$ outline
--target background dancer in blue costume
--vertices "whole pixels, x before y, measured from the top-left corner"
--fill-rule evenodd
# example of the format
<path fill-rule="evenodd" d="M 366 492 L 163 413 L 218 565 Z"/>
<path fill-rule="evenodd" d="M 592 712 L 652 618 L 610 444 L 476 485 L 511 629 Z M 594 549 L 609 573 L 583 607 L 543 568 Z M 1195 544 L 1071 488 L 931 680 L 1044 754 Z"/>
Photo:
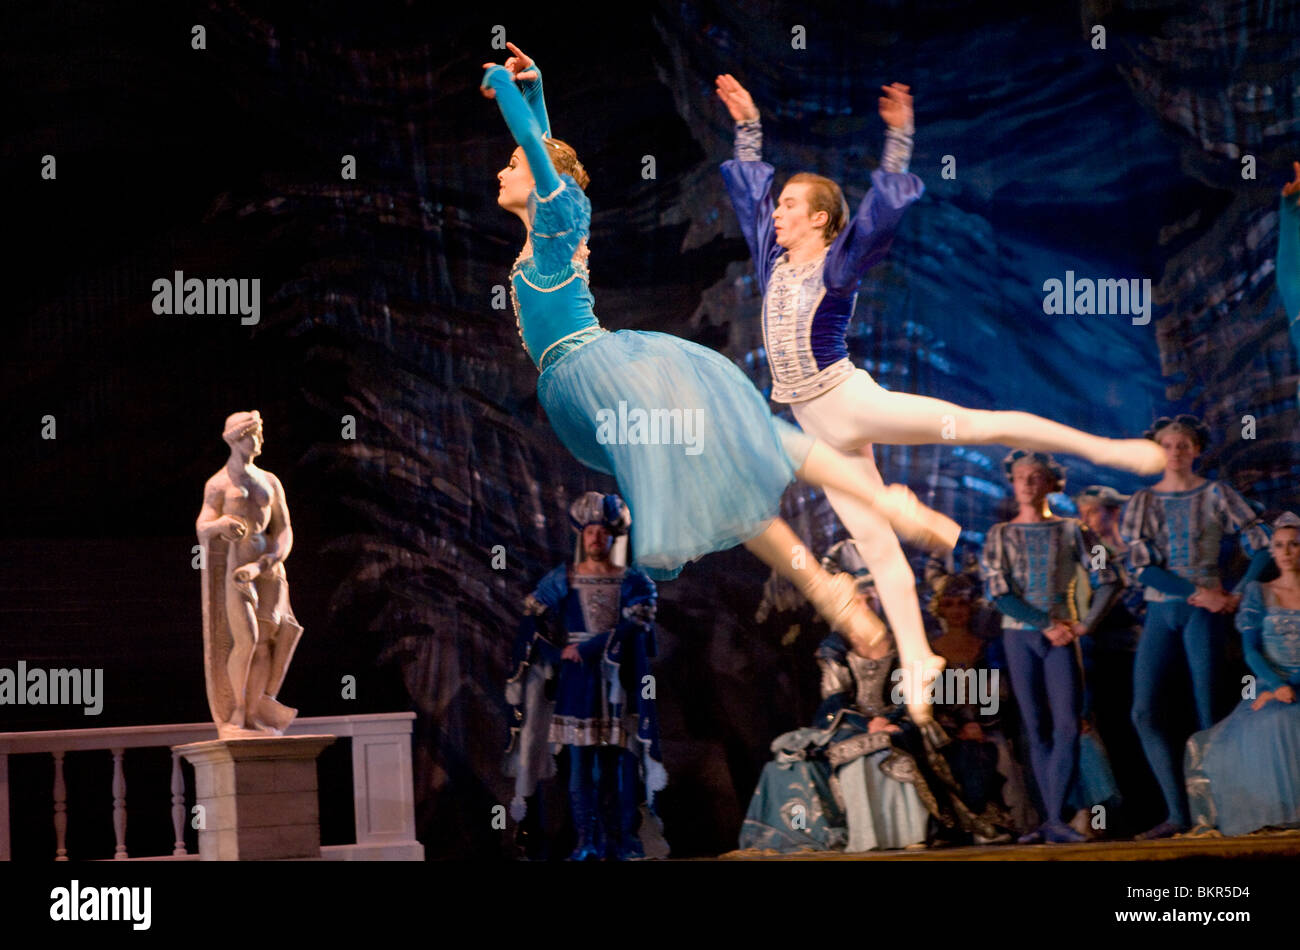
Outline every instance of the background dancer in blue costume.
<path fill-rule="evenodd" d="M 1293 162 L 1295 179 L 1282 188 L 1279 216 L 1279 238 L 1276 265 L 1276 276 L 1279 292 L 1284 305 L 1291 338 L 1296 355 L 1300 360 L 1300 161 Z"/>
<path fill-rule="evenodd" d="M 569 749 L 569 785 L 571 812 L 578 838 L 571 860 L 624 860 L 645 856 L 637 831 L 639 796 L 638 766 L 643 764 L 646 795 L 652 806 L 654 796 L 667 782 L 659 750 L 656 704 L 639 686 L 654 653 L 655 583 L 641 571 L 624 565 L 630 513 L 618 496 L 588 492 L 570 506 L 570 521 L 577 535 L 574 563 L 561 565 L 547 574 L 524 603 L 527 617 L 515 646 L 515 670 L 507 686 L 507 698 L 516 709 L 507 774 L 517 778 L 512 810 L 517 822 L 538 781 L 550 773 L 546 759 L 553 745 Z M 556 678 L 554 705 L 544 701 L 545 680 Z"/>
<path fill-rule="evenodd" d="M 1143 839 L 1168 837 L 1188 830 L 1189 822 L 1182 769 L 1184 735 L 1174 735 L 1160 697 L 1174 670 L 1186 663 L 1190 673 L 1198 729 L 1206 730 L 1214 723 L 1215 614 L 1235 611 L 1241 596 L 1223 591 L 1218 561 L 1223 534 L 1240 534 L 1243 549 L 1254 556 L 1239 590 L 1259 576 L 1269 562 L 1269 533 L 1249 504 L 1227 484 L 1194 474 L 1193 464 L 1209 442 L 1209 429 L 1193 415 L 1158 418 L 1146 435 L 1164 446 L 1169 462 L 1164 476 L 1156 485 L 1136 491 L 1124 509 L 1120 532 L 1129 549 L 1129 562 L 1138 581 L 1145 585 L 1146 617 L 1135 660 L 1133 718 L 1150 767 L 1160 785 L 1168 812 L 1166 819 L 1137 837 Z"/>
<path fill-rule="evenodd" d="M 813 559 L 800 559 L 801 541 L 777 515 L 781 494 L 796 475 L 813 484 L 842 491 L 877 511 L 902 534 L 933 548 L 952 548 L 960 529 L 953 521 L 921 505 L 907 487 L 872 485 L 844 456 L 772 416 L 763 397 L 732 363 L 714 351 L 663 333 L 603 330 L 594 313 L 586 262 L 591 207 L 582 189 L 588 178 L 571 147 L 548 136 L 549 122 L 542 96 L 541 76 L 533 61 L 512 45 L 506 67 L 486 63 L 481 91 L 497 102 L 519 147 L 499 174 L 498 204 L 524 221 L 529 236 L 509 276 L 523 346 L 539 368 L 538 396 L 556 433 L 573 454 L 590 468 L 614 475 L 638 525 L 632 537 L 634 562 L 658 580 L 674 577 L 686 562 L 741 543 L 796 585 L 828 622 L 862 650 L 886 636 L 884 624 L 856 601 L 851 578 L 832 579 Z M 621 404 L 668 426 L 672 419 L 683 420 L 665 439 L 605 424 Z M 696 419 L 694 454 L 682 442 L 683 426 Z"/>
<path fill-rule="evenodd" d="M 730 74 L 716 77 L 717 92 L 736 123 L 735 159 L 722 164 L 722 174 L 751 253 L 764 299 L 762 315 L 766 351 L 772 373 L 774 401 L 789 404 L 803 430 L 852 457 L 863 479 L 883 484 L 873 458 L 872 444 L 1005 444 L 1080 455 L 1096 463 L 1151 475 L 1165 466 L 1160 448 L 1140 439 L 1116 440 L 1095 436 L 1028 413 L 973 410 L 930 397 L 887 391 L 849 361 L 844 338 L 860 278 L 887 253 L 904 211 L 925 191 L 920 179 L 907 171 L 912 149 L 913 117 L 909 86 L 896 83 L 885 87 L 878 106 L 887 128 L 882 166 L 871 174 L 872 186 L 851 219 L 840 185 L 824 177 L 802 172 L 791 177 L 774 203 L 771 192 L 775 169 L 761 160 L 762 134 L 758 111 L 749 93 Z M 912 571 L 894 537 L 877 513 L 831 486 L 826 496 L 854 539 L 875 580 L 905 668 L 924 672 L 907 678 L 908 684 L 923 683 L 943 666 L 927 645 Z M 909 713 L 919 721 L 927 715 L 923 703 L 908 700 Z"/>
<path fill-rule="evenodd" d="M 1269 583 L 1254 581 L 1247 583 L 1236 619 L 1247 663 L 1256 680 L 1258 693 L 1242 700 L 1233 713 L 1207 731 L 1192 735 L 1186 750 L 1185 767 L 1191 816 L 1200 827 L 1215 828 L 1228 835 L 1245 834 L 1269 826 L 1300 824 L 1300 704 L 1296 700 L 1300 685 L 1300 517 L 1289 511 L 1274 522 L 1270 549 L 1281 576 Z"/>
<path fill-rule="evenodd" d="M 1003 641 L 1014 692 L 1024 721 L 1032 768 L 1046 810 L 1042 827 L 1021 838 L 1021 842 L 1083 842 L 1087 837 L 1065 823 L 1061 814 L 1078 773 L 1081 702 L 1078 662 L 1072 641 L 1093 631 L 1123 590 L 1119 573 L 1108 564 L 1094 567 L 1093 551 L 1101 541 L 1075 519 L 1054 517 L 1047 504 L 1047 495 L 1064 487 L 1064 469 L 1048 455 L 1015 450 L 1003 462 L 1020 511 L 1014 519 L 991 527 L 981 560 L 989 597 L 1003 614 Z M 1071 621 L 1070 590 L 1079 567 L 1088 572 L 1095 591 L 1086 618 Z M 1099 793 L 1101 801 L 1114 795 L 1113 781 Z"/>

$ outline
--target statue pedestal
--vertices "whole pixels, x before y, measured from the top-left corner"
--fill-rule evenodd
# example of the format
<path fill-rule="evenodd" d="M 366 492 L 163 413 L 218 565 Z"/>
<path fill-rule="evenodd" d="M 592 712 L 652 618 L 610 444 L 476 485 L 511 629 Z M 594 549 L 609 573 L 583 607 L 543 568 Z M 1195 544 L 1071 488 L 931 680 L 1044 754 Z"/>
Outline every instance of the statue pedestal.
<path fill-rule="evenodd" d="M 194 765 L 197 803 L 203 808 L 199 836 L 200 860 L 244 860 L 321 859 L 316 760 L 321 751 L 336 741 L 335 735 L 306 736 L 223 739 L 175 746 L 173 750 Z"/>

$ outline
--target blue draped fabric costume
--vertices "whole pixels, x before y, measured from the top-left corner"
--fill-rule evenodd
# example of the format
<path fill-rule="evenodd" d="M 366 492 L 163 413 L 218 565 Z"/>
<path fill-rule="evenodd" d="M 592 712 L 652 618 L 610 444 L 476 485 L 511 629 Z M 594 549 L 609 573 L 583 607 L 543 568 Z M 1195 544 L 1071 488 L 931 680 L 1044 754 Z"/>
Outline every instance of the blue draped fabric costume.
<path fill-rule="evenodd" d="M 649 804 L 667 782 L 659 746 L 657 710 L 653 692 L 641 688 L 656 650 L 653 623 L 658 597 L 653 580 L 634 567 L 612 575 L 581 575 L 565 564 L 548 573 L 525 601 L 526 616 L 515 642 L 512 684 L 553 680 L 553 703 L 533 700 L 536 688 L 512 691 L 510 699 L 517 708 L 511 762 L 531 763 L 531 782 L 517 782 L 516 794 L 521 800 L 532 794 L 536 778 L 548 777 L 537 764 L 553 745 L 570 748 L 570 789 L 575 824 L 594 849 L 607 843 L 611 851 L 634 836 L 637 806 L 636 767 L 642 765 Z M 627 750 L 598 763 L 593 754 L 597 747 Z M 575 644 L 582 662 L 561 659 L 563 645 Z M 603 810 L 597 801 L 602 783 L 612 790 Z M 514 766 L 506 774 L 524 775 L 522 766 Z M 598 824 L 602 835 L 591 833 Z"/>
<path fill-rule="evenodd" d="M 1173 492 L 1142 489 L 1132 495 L 1123 512 L 1120 529 L 1136 579 L 1146 586 L 1147 613 L 1135 660 L 1133 717 L 1147 760 L 1160 786 L 1173 825 L 1185 827 L 1189 822 L 1181 764 L 1185 733 L 1175 736 L 1160 707 L 1162 683 L 1184 656 L 1190 670 L 1198 729 L 1207 730 L 1213 723 L 1216 623 L 1212 612 L 1186 603 L 1198 586 L 1214 588 L 1220 586 L 1219 556 L 1222 536 L 1236 532 L 1252 562 L 1239 588 L 1258 577 L 1269 562 L 1269 532 L 1249 505 L 1231 486 L 1210 479 L 1195 489 Z"/>
<path fill-rule="evenodd" d="M 1191 818 L 1198 824 L 1216 827 L 1226 835 L 1244 834 L 1269 826 L 1300 824 L 1300 702 L 1284 703 L 1273 699 L 1258 710 L 1251 709 L 1253 698 L 1246 698 L 1226 719 L 1190 738 L 1184 756 Z M 1300 610 L 1277 606 L 1264 585 L 1254 581 L 1247 585 L 1236 619 L 1248 665 L 1256 678 L 1256 692 L 1273 691 L 1285 684 L 1300 691 Z"/>
<path fill-rule="evenodd" d="M 509 274 L 512 295 L 523 345 L 539 369 L 538 397 L 559 439 L 586 466 L 615 477 L 632 514 L 632 560 L 655 579 L 672 579 L 688 561 L 740 544 L 760 533 L 778 514 L 781 495 L 806 457 L 813 441 L 791 425 L 773 417 L 762 395 L 733 363 L 712 350 L 663 333 L 602 330 L 594 312 L 585 253 L 591 212 L 588 200 L 571 175 L 557 176 L 543 140 L 546 121 L 539 80 L 526 88 L 534 104 L 531 109 L 507 69 L 493 65 L 485 74 L 512 134 L 524 151 L 537 186 L 529 197 L 531 257 L 520 256 Z"/>
<path fill-rule="evenodd" d="M 793 266 L 785 262 L 786 250 L 777 243 L 773 220 L 774 202 L 771 192 L 775 173 L 772 165 L 761 161 L 761 127 L 759 121 L 737 123 L 736 158 L 721 164 L 722 174 L 741 229 L 754 260 L 759 291 L 764 297 L 762 318 L 766 351 L 772 374 L 774 402 L 793 403 L 811 399 L 841 384 L 853 371 L 844 337 L 856 300 L 856 288 L 861 277 L 886 255 L 905 210 L 925 192 L 918 176 L 879 168 L 871 174 L 872 185 L 852 218 L 829 245 L 823 259 Z"/>
<path fill-rule="evenodd" d="M 1071 588 L 1084 570 L 1094 591 L 1088 614 L 1082 621 L 1091 634 L 1122 592 L 1122 575 L 1112 565 L 1094 567 L 1093 550 L 1102 544 L 1095 534 L 1075 519 L 1061 518 L 1037 522 L 1002 522 L 991 527 L 980 562 L 988 597 L 1003 614 L 1003 644 L 1016 701 L 1023 717 L 1030 750 L 1031 767 L 1042 796 L 1047 824 L 1061 821 L 1066 801 L 1075 808 L 1117 800 L 1119 793 L 1099 739 L 1092 731 L 1080 736 L 1079 719 L 1082 713 L 1078 659 L 1074 645 L 1054 646 L 1042 633 L 1054 620 L 1071 621 Z"/>

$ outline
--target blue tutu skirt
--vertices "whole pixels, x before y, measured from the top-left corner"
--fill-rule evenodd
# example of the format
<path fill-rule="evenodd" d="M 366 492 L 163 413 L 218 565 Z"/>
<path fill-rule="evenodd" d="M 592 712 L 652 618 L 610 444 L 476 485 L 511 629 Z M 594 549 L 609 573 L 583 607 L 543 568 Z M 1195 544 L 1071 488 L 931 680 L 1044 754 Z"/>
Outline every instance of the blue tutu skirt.
<path fill-rule="evenodd" d="M 1251 709 L 1251 700 L 1242 700 L 1232 714 L 1209 729 L 1193 734 L 1185 748 L 1184 769 L 1191 816 L 1196 823 L 1216 827 L 1225 835 L 1242 835 L 1270 826 L 1295 826 L 1300 823 L 1300 705 L 1271 701 L 1258 710 Z"/>
<path fill-rule="evenodd" d="M 631 543 L 634 562 L 656 580 L 675 578 L 685 563 L 712 552 L 728 549 L 757 535 L 778 515 L 780 498 L 813 441 L 788 423 L 774 417 L 762 395 L 735 365 L 715 351 L 664 333 L 627 330 L 601 334 L 545 367 L 538 380 L 538 396 L 556 434 L 577 459 L 592 469 L 613 475 L 632 514 Z"/>

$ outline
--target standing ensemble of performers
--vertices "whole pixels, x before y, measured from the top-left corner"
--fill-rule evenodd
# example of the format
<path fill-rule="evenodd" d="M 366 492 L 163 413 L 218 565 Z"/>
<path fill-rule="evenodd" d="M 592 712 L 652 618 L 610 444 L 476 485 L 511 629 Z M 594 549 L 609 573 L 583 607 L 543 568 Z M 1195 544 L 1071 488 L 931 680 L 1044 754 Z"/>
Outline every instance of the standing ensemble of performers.
<path fill-rule="evenodd" d="M 1283 576 L 1269 585 L 1257 581 L 1269 560 L 1270 536 L 1255 510 L 1229 486 L 1191 471 L 1209 433 L 1193 416 L 1159 420 L 1143 439 L 1101 438 L 1024 412 L 974 410 L 930 397 L 887 391 L 849 360 L 844 337 L 861 277 L 886 255 L 905 211 L 925 190 L 909 167 L 914 129 L 910 90 L 899 83 L 882 88 L 885 152 L 855 215 L 832 180 L 800 172 L 773 198 L 774 168 L 763 161 L 760 116 L 748 92 L 729 74 L 716 78 L 717 93 L 735 122 L 735 152 L 721 172 L 756 269 L 773 401 L 789 406 L 801 429 L 773 416 L 766 399 L 731 361 L 709 349 L 663 333 L 603 329 L 589 288 L 587 175 L 571 146 L 552 136 L 537 65 L 513 45 L 505 65 L 485 64 L 481 92 L 496 101 L 518 147 L 499 174 L 498 205 L 522 219 L 528 237 L 510 272 L 511 294 L 522 344 L 539 371 L 538 397 L 560 441 L 586 466 L 615 477 L 622 499 L 588 493 L 570 512 L 579 535 L 576 561 L 548 574 L 529 598 L 508 692 L 517 718 L 508 769 L 516 779 L 515 818 L 535 822 L 537 784 L 555 773 L 554 749 L 565 750 L 575 859 L 642 857 L 636 805 L 664 785 L 652 699 L 634 695 L 653 651 L 654 580 L 672 579 L 689 561 L 741 544 L 794 584 L 833 629 L 818 651 L 824 701 L 814 726 L 778 737 L 747 817 L 742 842 L 753 847 L 901 847 L 945 840 L 1069 842 L 1097 836 L 1086 817 L 1122 800 L 1091 707 L 1114 668 L 1132 657 L 1132 724 L 1167 807 L 1167 818 L 1140 837 L 1161 837 L 1216 824 L 1229 834 L 1297 819 L 1300 756 L 1277 754 L 1300 743 L 1293 686 L 1300 686 L 1300 546 L 1295 515 L 1278 520 L 1271 550 Z M 943 554 L 955 546 L 960 528 L 899 485 L 885 486 L 872 455 L 876 444 L 1003 444 L 1016 447 L 1005 463 L 1018 514 L 990 530 L 980 563 L 987 603 L 969 574 L 944 576 L 935 616 L 945 618 L 932 644 L 923 621 L 915 578 L 898 538 Z M 782 493 L 796 477 L 822 489 L 850 535 L 856 570 L 799 557 L 800 541 L 777 515 Z M 1048 452 L 1064 452 L 1161 481 L 1129 499 L 1096 485 L 1079 498 L 1087 522 L 1053 515 L 1046 498 L 1063 487 L 1065 473 Z M 1248 662 L 1263 692 L 1216 726 L 1214 683 L 1223 663 L 1221 627 L 1237 603 Z M 1284 190 L 1277 281 L 1294 328 L 1300 311 L 1300 169 Z M 701 451 L 689 452 L 679 439 L 615 438 L 598 420 L 623 405 L 668 418 L 698 418 Z M 990 717 L 938 697 L 946 665 L 975 679 L 1009 675 L 999 694 L 1016 714 Z M 1189 732 L 1163 717 L 1165 692 L 1186 669 L 1194 701 L 1185 778 L 1181 753 Z M 1239 533 L 1251 563 L 1234 594 L 1220 584 L 1220 539 Z M 1245 748 L 1271 764 L 1269 783 L 1247 781 Z M 609 558 L 609 546 L 630 528 L 630 562 Z M 1000 630 L 969 626 L 975 608 L 1001 618 Z"/>

